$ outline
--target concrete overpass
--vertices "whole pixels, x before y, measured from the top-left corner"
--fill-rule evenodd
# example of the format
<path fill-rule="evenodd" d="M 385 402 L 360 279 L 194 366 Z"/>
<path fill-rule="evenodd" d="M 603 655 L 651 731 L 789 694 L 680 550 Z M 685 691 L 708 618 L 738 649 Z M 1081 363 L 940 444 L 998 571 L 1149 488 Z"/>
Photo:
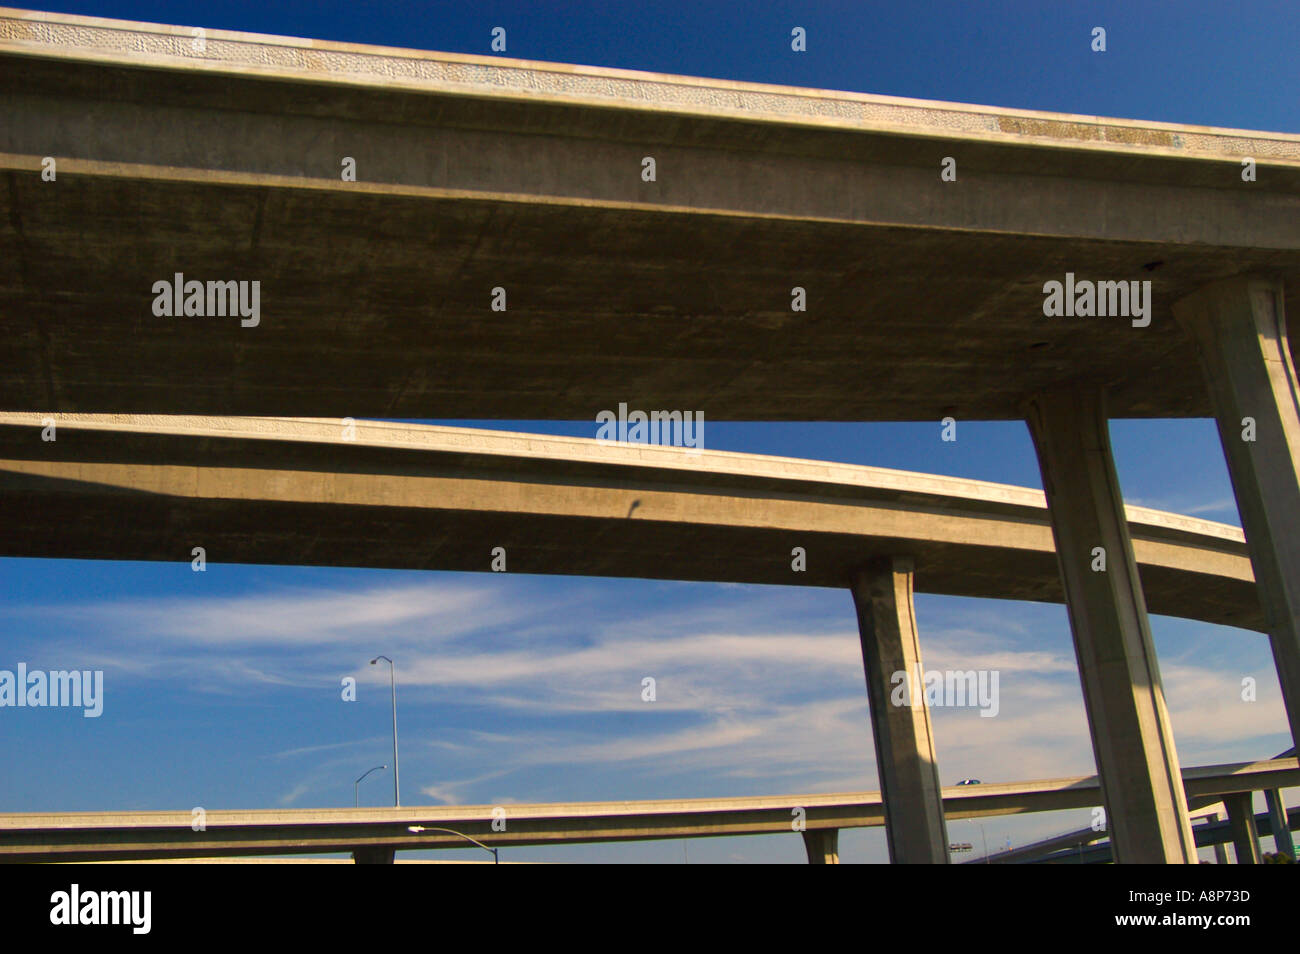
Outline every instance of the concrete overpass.
<path fill-rule="evenodd" d="M 980 481 L 785 458 L 434 426 L 304 419 L 57 415 L 54 441 L 43 441 L 42 414 L 0 413 L 0 556 L 191 561 L 193 547 L 202 546 L 208 561 L 490 571 L 494 548 L 503 547 L 509 572 L 847 587 L 864 559 L 901 553 L 915 559 L 917 588 L 922 592 L 1060 602 L 1064 599 L 1042 492 Z M 1148 601 L 1154 611 L 1259 630 L 1263 624 L 1244 535 L 1232 526 L 1131 506 L 1128 519 Z M 805 549 L 807 570 L 793 570 L 793 548 Z"/>
<path fill-rule="evenodd" d="M 1215 279 L 1259 271 L 1284 281 L 1292 311 L 1300 304 L 1300 136 L 974 106 L 578 66 L 264 36 L 0 9 L 0 165 L 9 186 L 0 192 L 0 410 L 436 418 L 587 419 L 618 404 L 700 410 L 710 419 L 795 420 L 1020 419 L 1024 396 L 1071 379 L 1107 386 L 1116 417 L 1210 415 L 1193 341 L 1172 319 L 1171 304 Z M 1081 278 L 1152 281 L 1153 322 L 1045 318 L 1042 284 L 1069 271 Z M 261 280 L 261 322 L 154 316 L 152 285 L 179 272 L 194 280 Z M 791 311 L 792 287 L 807 290 L 808 311 Z M 1257 181 L 1242 182 L 1242 156 L 1256 159 Z M 492 288 L 507 290 L 507 312 L 490 309 Z M 957 160 L 956 182 L 940 180 L 943 157 Z M 57 181 L 41 180 L 45 156 L 57 159 Z M 642 179 L 644 157 L 656 159 L 655 181 Z M 356 160 L 356 182 L 341 178 L 346 157 Z"/>
<path fill-rule="evenodd" d="M 387 49 L 0 10 L 0 171 L 0 410 L 421 417 L 590 418 L 623 402 L 739 420 L 1026 419 L 1036 443 L 1102 786 L 1120 860 L 1186 862 L 1195 856 L 1140 574 L 1107 435 L 1108 416 L 1215 415 L 1220 430 L 1294 739 L 1300 737 L 1300 537 L 1300 393 L 1284 312 L 1300 300 L 1300 136 L 1072 116 L 488 58 Z M 901 551 L 867 559 L 852 572 L 893 859 L 947 862 L 942 807 L 928 713 L 888 706 L 888 675 L 921 661 L 911 604 L 917 558 Z M 262 283 L 257 320 L 155 314 L 156 284 L 178 274 L 197 281 Z M 1144 320 L 1046 317 L 1047 282 L 1151 282 Z"/>
<path fill-rule="evenodd" d="M 0 814 L 0 862 L 66 862 L 354 852 L 361 861 L 391 861 L 394 850 L 467 847 L 468 842 L 450 833 L 410 833 L 409 826 L 453 828 L 492 847 L 574 843 L 587 843 L 795 832 L 796 809 L 804 810 L 804 839 L 811 863 L 838 862 L 838 830 L 885 825 L 885 814 L 880 791 L 738 798 L 505 805 L 505 831 L 492 830 L 495 807 L 490 805 L 399 808 L 206 811 L 203 830 L 196 831 L 191 811 Z M 942 801 L 948 819 L 962 819 L 1096 806 L 1101 800 L 1099 780 L 1092 776 L 944 788 Z M 1183 773 L 1188 797 L 1300 785 L 1300 762 L 1293 758 L 1190 768 Z"/>
<path fill-rule="evenodd" d="M 1259 859 L 1258 839 L 1260 834 L 1273 835 L 1277 850 L 1296 858 L 1290 830 L 1298 826 L 1290 821 L 1296 812 L 1288 813 L 1280 790 L 1264 788 L 1268 810 L 1263 814 L 1264 824 L 1256 826 L 1259 819 L 1253 812 L 1253 803 L 1246 792 L 1231 793 L 1228 798 L 1220 798 L 1219 793 L 1197 794 L 1187 789 L 1187 803 L 1198 847 L 1214 844 L 1218 863 L 1226 863 L 1226 853 L 1221 846 L 1223 840 L 1234 841 L 1239 863 L 1256 863 Z M 970 860 L 964 863 L 1019 863 L 1055 860 L 1082 859 L 1086 850 L 1093 861 L 1113 861 L 1113 853 L 1109 843 L 1099 847 L 1093 844 L 1107 839 L 1107 833 L 1090 827 L 1053 836 L 1035 843 L 1000 852 L 992 856 Z M 1293 747 L 1275 756 L 1275 760 L 1287 759 L 1296 755 Z M 1219 822 L 1219 811 L 1226 811 L 1229 817 L 1226 823 Z"/>
<path fill-rule="evenodd" d="M 1197 847 L 1213 847 L 1218 864 L 1229 864 L 1225 844 L 1234 844 L 1238 864 L 1259 864 L 1263 858 L 1258 843 L 1260 837 L 1286 838 L 1293 829 L 1300 828 L 1300 807 L 1283 816 L 1289 828 L 1273 827 L 1281 820 L 1266 811 L 1252 816 L 1250 832 L 1244 844 L 1240 839 L 1239 826 L 1234 819 L 1221 819 L 1217 813 L 1193 818 L 1193 829 Z M 1112 847 L 1104 834 L 1083 830 L 1033 844 L 993 854 L 986 858 L 967 859 L 963 864 L 1105 864 L 1114 862 Z M 1293 850 L 1285 853 L 1294 858 Z"/>

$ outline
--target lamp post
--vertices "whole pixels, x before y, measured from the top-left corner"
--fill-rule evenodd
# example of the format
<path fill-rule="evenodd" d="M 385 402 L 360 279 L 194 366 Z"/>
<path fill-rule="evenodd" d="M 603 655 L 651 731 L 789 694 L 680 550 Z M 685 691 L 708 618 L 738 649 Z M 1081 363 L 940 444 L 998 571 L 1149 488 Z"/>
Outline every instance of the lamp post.
<path fill-rule="evenodd" d="M 974 818 L 968 819 L 978 826 L 981 832 L 984 854 L 984 860 L 986 864 L 990 863 L 988 856 L 987 838 L 982 824 Z M 979 779 L 969 778 L 958 781 L 957 785 L 961 786 L 982 784 Z"/>
<path fill-rule="evenodd" d="M 435 827 L 412 826 L 408 826 L 408 831 L 418 834 L 425 832 L 440 832 L 452 834 L 462 838 L 487 851 L 492 852 L 494 859 L 494 864 L 499 864 L 499 860 L 498 849 L 489 846 L 468 835 L 451 829 Z"/>
<path fill-rule="evenodd" d="M 381 654 L 370 660 L 370 665 L 376 665 L 380 658 L 390 663 L 390 681 L 392 696 L 393 751 L 394 789 L 394 795 L 395 807 L 400 807 L 399 769 L 398 762 L 397 731 L 395 681 L 395 665 L 392 659 Z"/>
<path fill-rule="evenodd" d="M 387 769 L 388 765 L 379 765 L 368 770 L 355 780 L 354 787 L 354 807 L 359 807 L 359 785 L 362 780 L 370 774 L 376 771 Z"/>
<path fill-rule="evenodd" d="M 984 860 L 986 864 L 990 864 L 988 852 L 987 839 L 982 823 L 975 819 L 971 818 L 972 823 L 976 824 L 981 832 L 983 846 Z"/>

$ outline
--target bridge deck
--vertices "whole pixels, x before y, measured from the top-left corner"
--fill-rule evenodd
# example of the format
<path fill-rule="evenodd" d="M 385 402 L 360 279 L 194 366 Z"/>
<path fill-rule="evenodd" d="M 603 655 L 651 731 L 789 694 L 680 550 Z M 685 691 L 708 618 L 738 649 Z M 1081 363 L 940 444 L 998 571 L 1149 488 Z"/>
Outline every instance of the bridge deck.
<path fill-rule="evenodd" d="M 362 422 L 348 441 L 341 421 L 60 415 L 56 442 L 41 441 L 41 415 L 0 413 L 0 556 L 191 561 L 194 546 L 204 547 L 207 561 L 489 571 L 494 548 L 504 547 L 508 572 L 842 587 L 871 556 L 913 555 L 918 592 L 1061 602 L 1063 595 L 1043 494 L 1030 489 L 970 480 L 786 458 L 442 427 Z M 1153 612 L 1258 629 L 1264 625 L 1244 537 L 1235 527 L 1132 506 L 1127 513 L 1147 603 Z M 794 571 L 792 550 L 803 547 L 807 569 Z"/>
<path fill-rule="evenodd" d="M 195 831 L 193 811 L 0 814 L 0 859 L 12 861 L 77 861 L 336 852 L 381 845 L 406 850 L 465 847 L 466 841 L 448 833 L 409 833 L 408 826 L 449 827 L 493 846 L 599 842 L 793 832 L 794 810 L 802 807 L 807 829 L 880 826 L 884 821 L 879 791 L 735 798 L 505 805 L 505 831 L 493 831 L 494 805 L 399 808 L 205 811 L 202 830 Z M 1102 800 L 1096 776 L 944 788 L 944 813 L 951 819 L 1092 807 Z M 1184 782 L 1188 797 L 1300 785 L 1300 761 L 1289 758 L 1184 769 Z"/>
<path fill-rule="evenodd" d="M 636 407 L 703 411 L 712 420 L 876 420 L 1020 417 L 1025 393 L 1073 379 L 1109 386 L 1114 416 L 1206 416 L 1209 410 L 1191 342 L 1171 318 L 1169 304 L 1210 280 L 1251 271 L 1283 278 L 1291 311 L 1300 314 L 1300 136 L 1036 112 L 210 31 L 200 46 L 188 29 L 0 9 L 0 168 L 9 182 L 0 192 L 0 410 L 322 415 L 415 418 L 589 418 L 626 400 Z M 1089 281 L 1151 281 L 1152 321 L 1045 318 L 1042 286 L 1070 272 Z M 155 317 L 153 285 L 178 273 L 197 281 L 261 281 L 260 324 L 244 329 L 237 318 Z M 490 310 L 492 288 L 507 290 L 507 312 Z M 794 286 L 807 290 L 807 312 L 790 310 Z M 957 160 L 957 181 L 940 181 L 940 161 Z M 1242 182 L 1241 158 L 1257 160 L 1257 181 Z M 45 156 L 59 161 L 55 183 L 40 177 Z M 356 182 L 341 179 L 343 158 L 356 159 Z M 656 158 L 656 180 L 642 179 L 643 157 Z"/>

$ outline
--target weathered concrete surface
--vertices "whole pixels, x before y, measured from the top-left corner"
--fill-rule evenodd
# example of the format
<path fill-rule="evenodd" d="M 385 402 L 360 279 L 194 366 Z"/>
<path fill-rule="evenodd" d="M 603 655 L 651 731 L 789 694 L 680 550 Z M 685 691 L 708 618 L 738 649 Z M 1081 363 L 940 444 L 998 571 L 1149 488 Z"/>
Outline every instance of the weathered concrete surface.
<path fill-rule="evenodd" d="M 1275 789 L 1267 789 L 1264 793 L 1271 834 L 1274 839 L 1275 851 L 1290 855 L 1295 860 L 1295 848 L 1288 820 L 1288 814 L 1282 791 Z"/>
<path fill-rule="evenodd" d="M 802 833 L 809 864 L 840 864 L 838 848 L 838 829 L 815 829 L 806 830 Z"/>
<path fill-rule="evenodd" d="M 1213 284 L 1174 305 L 1176 315 L 1195 337 L 1252 558 L 1282 693 L 1286 704 L 1293 741 L 1300 741 L 1300 533 L 1300 386 L 1289 346 L 1282 288 L 1275 282 L 1256 277 Z"/>
<path fill-rule="evenodd" d="M 1230 795 L 1223 800 L 1227 808 L 1235 854 L 1236 864 L 1258 864 L 1261 860 L 1258 829 L 1253 808 L 1253 796 L 1249 791 Z"/>
<path fill-rule="evenodd" d="M 507 805 L 507 831 L 492 831 L 492 805 L 351 809 L 211 810 L 206 813 L 206 831 L 193 832 L 191 810 L 81 813 L 0 813 L 0 859 L 8 861 L 86 861 L 116 859 L 345 852 L 377 846 L 405 850 L 467 847 L 463 838 L 435 832 L 409 833 L 407 825 L 450 827 L 492 846 L 580 843 L 755 834 L 793 833 L 794 808 L 804 809 L 808 831 L 883 825 L 880 792 L 861 792 L 706 799 Z M 952 819 L 1092 807 L 1101 799 L 1096 776 L 949 787 L 943 790 L 945 814 Z M 1183 775 L 1188 797 L 1300 785 L 1300 761 L 1291 758 L 1186 768 Z"/>
<path fill-rule="evenodd" d="M 857 613 L 877 767 L 886 813 L 886 833 L 891 863 L 946 864 L 950 862 L 932 721 L 921 683 L 923 667 L 913 596 L 915 563 L 908 557 L 889 556 L 870 561 L 855 573 L 851 585 Z M 906 673 L 910 690 L 899 706 L 894 699 L 896 673 Z"/>
<path fill-rule="evenodd" d="M 1025 394 L 1076 378 L 1110 387 L 1116 416 L 1208 415 L 1190 338 L 1170 317 L 1169 304 L 1212 279 L 1261 270 L 1285 281 L 1293 312 L 1300 301 L 1300 136 L 1054 114 L 210 31 L 200 51 L 189 29 L 0 10 L 0 405 L 4 409 L 443 418 L 587 418 L 618 405 L 703 411 L 709 419 L 821 420 L 1015 418 Z M 1070 271 L 1087 280 L 1151 280 L 1155 310 L 1150 328 L 1132 328 L 1127 320 L 1044 318 L 1042 284 Z M 255 329 L 228 318 L 155 318 L 152 285 L 178 272 L 199 280 L 261 280 L 263 316 Z M 490 311 L 490 289 L 507 289 L 508 312 Z M 807 289 L 808 312 L 791 312 L 792 287 Z M 1241 157 L 1258 160 L 1258 181 L 1241 181 Z M 57 181 L 40 180 L 42 157 L 58 158 Z M 957 182 L 940 181 L 940 161 L 957 159 Z M 342 158 L 356 159 L 358 182 L 341 181 Z M 657 159 L 656 182 L 641 179 L 643 156 Z"/>
<path fill-rule="evenodd" d="M 1028 418 L 1042 471 L 1095 758 L 1101 779 L 1116 860 L 1125 863 L 1195 863 L 1196 855 L 1169 714 L 1166 707 L 1143 592 L 1111 450 L 1104 392 L 1055 391 L 1036 396 L 1028 408 Z"/>
<path fill-rule="evenodd" d="M 918 592 L 1060 602 L 1062 591 L 1042 493 L 1025 488 L 882 469 L 762 456 L 433 426 L 356 422 L 356 440 L 347 441 L 340 421 L 59 415 L 55 442 L 42 441 L 41 415 L 4 413 L 0 415 L 0 556 L 191 561 L 192 547 L 203 546 L 208 561 L 488 571 L 494 546 L 507 548 L 506 571 L 848 587 L 854 571 L 872 556 L 900 554 L 914 558 Z M 1152 611 L 1258 629 L 1259 607 L 1241 530 L 1207 521 L 1130 506 L 1135 553 Z M 807 571 L 792 570 L 794 547 L 806 549 Z"/>

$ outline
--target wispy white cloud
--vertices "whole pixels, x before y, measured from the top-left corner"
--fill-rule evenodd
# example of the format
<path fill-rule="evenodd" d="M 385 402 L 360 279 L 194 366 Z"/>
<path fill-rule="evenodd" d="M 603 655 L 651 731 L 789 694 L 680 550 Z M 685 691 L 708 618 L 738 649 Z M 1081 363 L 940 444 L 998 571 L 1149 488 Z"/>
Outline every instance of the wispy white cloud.
<path fill-rule="evenodd" d="M 375 687 L 387 681 L 387 669 L 364 664 L 375 650 L 396 656 L 403 707 L 423 712 L 468 707 L 484 717 L 405 739 L 403 772 L 425 797 L 442 803 L 501 802 L 500 791 L 578 794 L 564 787 L 578 773 L 628 773 L 649 783 L 698 795 L 699 779 L 747 790 L 826 791 L 875 788 L 876 778 L 860 652 L 848 595 L 760 588 L 710 590 L 687 584 L 648 584 L 632 611 L 600 586 L 578 583 L 537 601 L 525 581 L 439 579 L 410 584 L 365 587 L 353 592 L 301 588 L 235 597 L 121 601 L 7 610 L 46 614 L 98 638 L 78 641 L 79 650 L 133 680 L 167 682 L 268 700 L 286 687 L 329 688 L 332 699 L 345 673 Z M 1064 609 L 1000 602 L 927 603 L 922 639 L 926 669 L 997 670 L 1001 675 L 999 716 L 983 719 L 974 709 L 936 709 L 934 715 L 942 779 L 977 777 L 987 781 L 1092 774 L 1092 749 Z M 1171 715 L 1185 765 L 1238 752 L 1286 727 L 1271 672 L 1261 672 L 1261 702 L 1240 702 L 1240 675 L 1190 653 L 1162 666 Z M 335 787 L 357 769 L 356 749 L 385 741 L 370 739 L 285 749 L 271 757 L 316 762 L 280 800 L 285 805 Z M 656 679 L 656 701 L 642 700 L 642 678 Z"/>
<path fill-rule="evenodd" d="M 1184 495 L 1175 497 L 1145 498 L 1126 498 L 1126 502 L 1132 505 L 1144 507 L 1192 516 L 1198 516 L 1206 514 L 1213 514 L 1228 522 L 1238 522 L 1237 502 L 1231 497 L 1221 497 L 1209 500 Z"/>
<path fill-rule="evenodd" d="M 266 757 L 276 759 L 285 759 L 294 758 L 306 755 L 315 755 L 325 752 L 337 752 L 351 749 L 361 746 L 369 746 L 381 741 L 387 741 L 374 738 L 367 739 L 300 747 L 272 753 Z"/>
<path fill-rule="evenodd" d="M 316 787 L 309 781 L 303 781 L 294 785 L 290 790 L 280 797 L 279 802 L 282 806 L 289 806 L 293 804 Z"/>
<path fill-rule="evenodd" d="M 145 601 L 137 600 L 33 607 L 28 610 L 48 617 L 146 639 L 157 638 L 206 646 L 243 646 L 262 645 L 285 647 L 351 644 L 358 633 L 411 636 L 421 623 L 419 635 L 424 641 L 453 638 L 467 630 L 514 617 L 493 601 L 490 590 L 469 584 L 384 586 L 346 592 L 324 591 L 317 589 L 288 590 L 271 595 L 247 595 L 236 597 L 177 597 Z"/>

